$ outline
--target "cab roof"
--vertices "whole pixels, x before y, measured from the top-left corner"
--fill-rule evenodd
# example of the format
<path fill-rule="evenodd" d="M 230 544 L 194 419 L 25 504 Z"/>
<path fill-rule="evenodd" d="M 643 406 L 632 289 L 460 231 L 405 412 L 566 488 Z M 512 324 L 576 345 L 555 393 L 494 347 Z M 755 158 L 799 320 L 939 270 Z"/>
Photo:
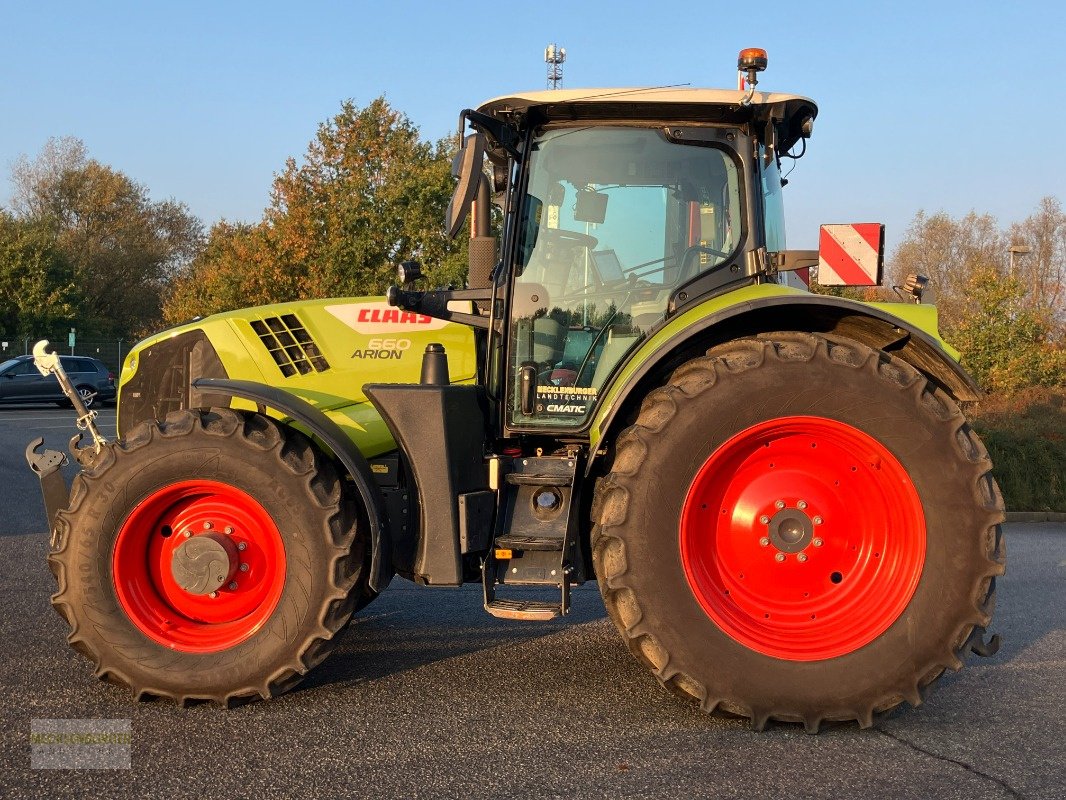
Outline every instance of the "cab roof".
<path fill-rule="evenodd" d="M 524 119 L 526 125 L 573 121 L 649 119 L 682 122 L 734 123 L 765 122 L 772 118 L 778 122 L 785 152 L 800 139 L 803 122 L 817 116 L 817 107 L 813 100 L 799 95 L 776 93 L 754 92 L 750 105 L 743 106 L 744 90 L 734 90 L 685 87 L 633 88 L 597 88 L 542 90 L 505 95 L 486 101 L 477 110 L 484 114 L 507 120 Z"/>

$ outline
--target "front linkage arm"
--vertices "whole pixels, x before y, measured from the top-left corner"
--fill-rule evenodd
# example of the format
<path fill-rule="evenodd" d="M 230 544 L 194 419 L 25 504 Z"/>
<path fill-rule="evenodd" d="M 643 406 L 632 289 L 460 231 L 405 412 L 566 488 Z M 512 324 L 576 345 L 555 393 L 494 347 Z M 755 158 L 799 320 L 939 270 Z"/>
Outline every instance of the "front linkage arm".
<path fill-rule="evenodd" d="M 84 435 L 80 432 L 72 437 L 69 444 L 71 453 L 81 466 L 89 466 L 98 456 L 107 443 L 96 426 L 96 412 L 87 409 L 81 397 L 66 374 L 58 354 L 48 351 L 49 341 L 43 340 L 36 343 L 33 350 L 35 366 L 42 375 L 54 374 L 66 396 L 73 406 L 77 414 L 76 427 L 82 431 L 89 431 L 93 440 L 93 446 L 82 448 L 78 446 Z M 69 490 L 60 470 L 68 461 L 66 455 L 56 450 L 37 451 L 44 443 L 44 437 L 37 437 L 26 447 L 25 456 L 29 467 L 39 477 L 50 533 L 55 536 L 54 520 L 59 510 L 67 505 Z"/>

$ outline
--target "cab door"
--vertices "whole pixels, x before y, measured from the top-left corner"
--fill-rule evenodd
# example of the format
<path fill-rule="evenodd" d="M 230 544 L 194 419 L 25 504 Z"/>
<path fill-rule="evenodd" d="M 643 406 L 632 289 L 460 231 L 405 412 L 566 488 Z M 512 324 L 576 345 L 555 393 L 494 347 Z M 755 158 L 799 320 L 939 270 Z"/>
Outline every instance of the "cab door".
<path fill-rule="evenodd" d="M 511 287 L 505 427 L 512 432 L 579 431 L 589 423 L 598 400 L 628 355 L 665 320 L 670 298 L 679 287 L 707 272 L 730 277 L 729 267 L 740 253 L 744 235 L 738 154 L 729 147 L 729 130 L 708 128 L 675 137 L 673 128 L 601 127 L 549 130 L 533 141 L 521 210 L 522 218 Z"/>

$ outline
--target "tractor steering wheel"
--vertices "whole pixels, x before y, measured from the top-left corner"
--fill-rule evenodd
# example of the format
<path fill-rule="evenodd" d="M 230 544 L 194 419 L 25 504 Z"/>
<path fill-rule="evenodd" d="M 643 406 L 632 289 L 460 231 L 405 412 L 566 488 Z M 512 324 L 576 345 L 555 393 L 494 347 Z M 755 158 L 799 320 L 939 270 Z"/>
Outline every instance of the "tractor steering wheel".
<path fill-rule="evenodd" d="M 583 233 L 556 228 L 542 228 L 538 234 L 538 238 L 543 238 L 552 244 L 558 244 L 566 246 L 577 246 L 586 248 L 590 250 L 594 249 L 598 242 L 598 238 Z"/>

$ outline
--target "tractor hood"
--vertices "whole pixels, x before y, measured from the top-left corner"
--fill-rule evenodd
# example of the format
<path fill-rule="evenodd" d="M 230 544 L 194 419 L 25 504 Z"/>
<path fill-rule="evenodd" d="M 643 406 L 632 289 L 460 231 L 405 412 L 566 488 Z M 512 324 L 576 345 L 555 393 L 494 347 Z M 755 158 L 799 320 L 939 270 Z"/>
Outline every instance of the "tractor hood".
<path fill-rule="evenodd" d="M 127 356 L 119 380 L 119 431 L 124 435 L 134 423 L 146 418 L 162 418 L 177 408 L 230 404 L 227 398 L 208 396 L 190 386 L 199 377 L 245 380 L 277 387 L 298 396 L 333 417 L 354 437 L 369 426 L 376 428 L 380 421 L 361 389 L 366 383 L 418 383 L 423 353 L 430 342 L 445 345 L 452 382 L 470 383 L 476 375 L 476 357 L 473 333 L 469 327 L 390 307 L 382 296 L 302 301 L 249 308 L 217 314 L 166 330 L 138 343 Z"/>

